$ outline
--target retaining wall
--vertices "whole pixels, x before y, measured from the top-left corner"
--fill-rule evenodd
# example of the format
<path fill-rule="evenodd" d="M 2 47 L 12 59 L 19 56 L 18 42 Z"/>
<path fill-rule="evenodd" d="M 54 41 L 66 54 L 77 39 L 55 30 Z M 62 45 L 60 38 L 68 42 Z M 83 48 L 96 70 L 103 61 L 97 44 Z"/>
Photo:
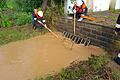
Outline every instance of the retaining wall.
<path fill-rule="evenodd" d="M 76 35 L 78 35 L 84 38 L 87 38 L 91 40 L 91 44 L 97 46 L 105 48 L 105 49 L 110 51 L 111 47 L 112 48 L 115 41 L 116 40 L 120 39 L 119 38 L 115 36 L 114 32 L 114 28 L 112 28 L 108 26 L 102 25 L 95 23 L 86 22 L 84 21 L 80 22 L 76 21 Z M 74 23 L 73 19 L 61 18 L 60 17 L 56 25 L 57 26 L 57 30 L 61 32 L 66 31 L 72 33 L 73 33 L 73 21 Z"/>

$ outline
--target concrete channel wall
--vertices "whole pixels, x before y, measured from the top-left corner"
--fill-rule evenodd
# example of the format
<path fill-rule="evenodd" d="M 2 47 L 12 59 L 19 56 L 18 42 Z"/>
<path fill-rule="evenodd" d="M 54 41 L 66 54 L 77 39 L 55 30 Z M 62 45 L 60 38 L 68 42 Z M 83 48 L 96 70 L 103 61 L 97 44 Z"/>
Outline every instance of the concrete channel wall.
<path fill-rule="evenodd" d="M 110 48 L 111 49 L 113 45 L 115 40 L 119 39 L 119 38 L 115 36 L 114 32 L 114 28 L 111 28 L 107 26 L 101 25 L 96 23 L 84 22 L 85 21 L 80 22 L 76 21 L 76 35 L 79 35 L 80 37 L 90 39 L 92 45 L 93 45 L 97 46 L 102 47 L 109 50 L 110 52 Z M 60 17 L 56 25 L 57 26 L 57 30 L 61 32 L 66 31 L 70 33 L 73 33 L 73 19 L 61 18 Z"/>

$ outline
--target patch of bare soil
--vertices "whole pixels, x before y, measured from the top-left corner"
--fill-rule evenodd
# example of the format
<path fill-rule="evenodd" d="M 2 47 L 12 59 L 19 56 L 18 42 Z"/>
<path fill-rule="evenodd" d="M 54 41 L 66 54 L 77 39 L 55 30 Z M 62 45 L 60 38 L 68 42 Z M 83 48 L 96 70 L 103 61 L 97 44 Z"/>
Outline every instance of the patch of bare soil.
<path fill-rule="evenodd" d="M 24 80 L 31 79 L 35 77 L 47 74 L 56 72 L 67 66 L 72 62 L 75 60 L 79 59 L 80 60 L 86 60 L 92 55 L 90 54 L 97 55 L 101 55 L 105 53 L 104 50 L 101 49 L 97 47 L 93 46 L 84 46 L 80 45 L 79 47 L 75 45 L 74 45 L 72 49 L 71 49 L 68 47 L 72 44 L 68 41 L 63 41 L 54 37 L 54 36 L 49 33 L 47 33 L 47 34 L 33 38 L 27 40 L 15 42 L 10 43 L 1 47 L 0 48 L 0 80 Z M 64 42 L 66 43 L 68 44 L 64 44 Z"/>

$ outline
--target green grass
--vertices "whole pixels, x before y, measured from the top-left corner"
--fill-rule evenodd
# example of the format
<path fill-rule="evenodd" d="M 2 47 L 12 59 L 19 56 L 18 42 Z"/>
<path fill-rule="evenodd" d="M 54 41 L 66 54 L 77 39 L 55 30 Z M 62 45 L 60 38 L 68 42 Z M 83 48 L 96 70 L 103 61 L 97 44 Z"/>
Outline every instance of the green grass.
<path fill-rule="evenodd" d="M 120 11 L 120 9 L 116 10 L 110 10 L 108 11 L 114 14 L 118 14 Z"/>
<path fill-rule="evenodd" d="M 114 79 L 115 80 L 120 80 L 120 71 L 114 71 L 113 70 L 112 75 Z"/>
<path fill-rule="evenodd" d="M 18 26 L 24 25 L 29 23 L 30 25 L 31 21 L 31 13 L 21 12 L 15 14 L 12 16 L 17 15 L 13 18 L 12 19 L 16 18 L 15 19 L 15 21 L 14 25 L 20 25 Z"/>
<path fill-rule="evenodd" d="M 101 56 L 92 56 L 92 58 L 89 58 L 89 63 L 91 67 L 95 70 L 98 70 L 102 68 L 104 64 L 106 64 L 108 62 L 109 58 L 109 56 L 105 55 Z"/>
<path fill-rule="evenodd" d="M 112 48 L 110 49 L 115 52 L 115 51 L 120 49 L 120 38 L 119 40 L 115 40 Z"/>
<path fill-rule="evenodd" d="M 108 16 L 107 18 L 112 20 L 115 21 L 116 21 L 116 16 Z"/>
<path fill-rule="evenodd" d="M 112 14 L 119 14 L 120 13 L 120 9 L 116 10 L 109 10 L 108 12 Z M 108 15 L 108 17 L 107 18 L 112 20 L 114 21 L 118 20 L 117 19 L 116 15 Z"/>
<path fill-rule="evenodd" d="M 32 27 L 30 26 L 26 27 L 22 27 L 10 28 L 5 28 L 2 30 L 0 30 L 0 45 L 8 44 L 8 43 L 20 40 L 24 40 L 38 35 L 39 35 L 43 34 L 37 31 L 31 30 L 33 29 L 29 27 Z"/>

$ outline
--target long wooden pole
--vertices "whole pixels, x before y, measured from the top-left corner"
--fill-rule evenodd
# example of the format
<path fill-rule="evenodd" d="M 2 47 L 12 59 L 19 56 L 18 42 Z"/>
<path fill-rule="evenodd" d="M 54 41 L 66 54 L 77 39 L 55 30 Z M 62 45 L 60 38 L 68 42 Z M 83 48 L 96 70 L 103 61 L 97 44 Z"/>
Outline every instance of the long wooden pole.
<path fill-rule="evenodd" d="M 74 29 L 73 27 L 74 34 L 74 36 L 76 32 L 75 28 L 76 30 L 76 24 L 75 26 L 76 22 L 76 12 L 74 12 L 74 23 L 73 21 L 74 27 L 73 25 Z M 70 49 L 72 50 L 74 44 L 72 40 L 72 44 Z M 76 5 L 74 9 L 76 10 Z"/>
<path fill-rule="evenodd" d="M 61 38 L 50 29 L 40 21 L 38 19 L 37 22 L 44 26 L 50 33 L 51 31 L 51 35 L 52 34 L 57 38 L 63 41 L 64 39 Z M 73 42 L 72 45 L 70 49 L 72 50 L 73 46 Z"/>
<path fill-rule="evenodd" d="M 74 14 L 74 24 L 73 22 L 74 26 L 74 36 L 76 31 L 76 29 L 75 31 L 76 25 L 75 26 L 76 22 L 76 12 Z M 76 10 L 76 6 L 75 9 Z"/>
<path fill-rule="evenodd" d="M 59 38 L 57 34 L 56 34 L 50 29 L 40 21 L 38 19 L 38 23 L 40 23 L 42 25 L 50 32 L 57 38 Z"/>

